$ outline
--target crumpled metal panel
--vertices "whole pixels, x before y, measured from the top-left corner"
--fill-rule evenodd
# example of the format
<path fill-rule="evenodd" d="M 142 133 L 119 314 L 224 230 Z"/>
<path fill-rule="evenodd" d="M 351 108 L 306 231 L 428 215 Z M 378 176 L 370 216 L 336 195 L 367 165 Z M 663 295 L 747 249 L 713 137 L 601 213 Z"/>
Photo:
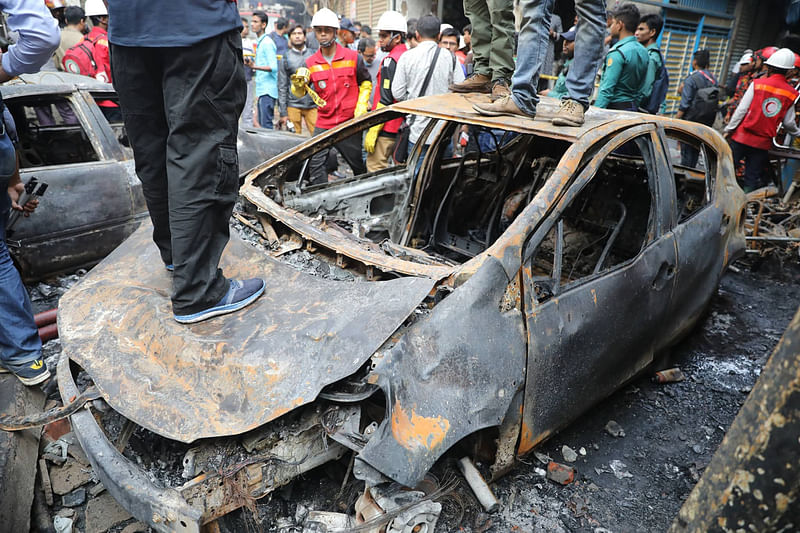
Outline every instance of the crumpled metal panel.
<path fill-rule="evenodd" d="M 380 357 L 373 371 L 387 398 L 387 416 L 359 456 L 370 465 L 396 481 L 410 487 L 416 486 L 437 459 L 462 438 L 483 428 L 500 425 L 516 392 L 525 382 L 526 344 L 522 314 L 517 310 L 501 311 L 501 301 L 509 281 L 500 262 L 490 257 L 468 281 L 435 307 L 428 317 L 411 327 L 395 346 Z"/>
<path fill-rule="evenodd" d="M 407 278 L 378 282 L 338 282 L 306 275 L 270 257 L 232 236 L 220 263 L 227 276 L 237 278 L 264 277 L 267 287 L 264 295 L 242 311 L 188 326 L 174 322 L 169 296 L 171 280 L 150 238 L 152 226 L 147 222 L 61 299 L 58 320 L 64 353 L 86 369 L 111 406 L 126 417 L 163 436 L 188 443 L 200 438 L 237 434 L 253 429 L 299 406 L 313 401 L 322 388 L 353 373 L 377 350 L 433 288 L 435 281 L 427 278 Z"/>

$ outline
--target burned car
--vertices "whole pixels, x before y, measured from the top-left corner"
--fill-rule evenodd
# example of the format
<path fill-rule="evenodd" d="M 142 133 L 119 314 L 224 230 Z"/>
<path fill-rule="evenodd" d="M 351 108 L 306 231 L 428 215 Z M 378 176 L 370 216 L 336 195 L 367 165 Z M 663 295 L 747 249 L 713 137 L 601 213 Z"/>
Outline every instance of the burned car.
<path fill-rule="evenodd" d="M 355 119 L 255 168 L 241 190 L 265 236 L 263 247 L 233 238 L 221 260 L 227 275 L 265 278 L 267 287 L 261 299 L 241 312 L 185 327 L 171 320 L 169 282 L 145 224 L 62 298 L 58 321 L 63 347 L 57 378 L 65 403 L 80 393 L 75 377 L 83 371 L 126 425 L 184 445 L 183 482 L 161 487 L 121 452 L 126 439 L 108 436 L 89 410 L 72 415 L 73 428 L 106 489 L 136 517 L 161 530 L 191 531 L 323 463 L 351 456 L 353 476 L 366 483 L 348 527 L 358 523 L 361 531 L 433 531 L 440 508 L 423 489 L 426 473 L 450 450 L 490 450 L 484 460 L 494 478 L 508 471 L 516 460 L 648 367 L 701 316 L 728 264 L 744 253 L 743 216 L 745 197 L 735 182 L 730 150 L 720 135 L 702 125 L 655 116 L 591 109 L 582 128 L 551 126 L 558 102 L 544 98 L 535 120 L 518 117 L 486 118 L 471 111 L 477 95 L 441 95 L 395 105 Z M 376 124 L 409 115 L 428 120 L 406 163 L 357 176 L 339 159 L 335 182 L 310 185 L 308 168 L 311 157 Z M 681 167 L 677 149 L 681 142 L 700 151 L 697 167 Z M 453 146 L 463 131 L 470 138 L 466 146 Z M 419 488 L 400 499 L 396 487 Z"/>
<path fill-rule="evenodd" d="M 33 178 L 48 185 L 35 215 L 18 221 L 7 237 L 12 256 L 24 278 L 29 281 L 49 275 L 92 265 L 104 257 L 128 237 L 147 215 L 140 182 L 135 172 L 132 151 L 127 140 L 113 87 L 85 76 L 55 72 L 44 72 L 33 75 L 23 75 L 18 82 L 3 86 L 4 101 L 15 120 L 19 137 L 20 174 L 24 183 Z M 301 143 L 301 137 L 279 132 L 240 129 L 238 149 L 242 175 L 264 161 Z"/>

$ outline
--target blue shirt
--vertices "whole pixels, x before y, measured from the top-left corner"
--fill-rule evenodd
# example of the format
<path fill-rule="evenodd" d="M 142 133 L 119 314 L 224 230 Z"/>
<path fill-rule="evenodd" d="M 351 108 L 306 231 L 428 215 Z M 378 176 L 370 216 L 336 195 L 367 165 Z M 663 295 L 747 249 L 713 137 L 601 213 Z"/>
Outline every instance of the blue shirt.
<path fill-rule="evenodd" d="M 256 53 L 255 66 L 269 66 L 272 71 L 255 70 L 255 92 L 256 98 L 264 95 L 268 95 L 276 99 L 278 98 L 277 73 L 278 66 L 277 57 L 277 49 L 275 44 L 271 38 L 265 34 L 258 40 Z"/>
<path fill-rule="evenodd" d="M 269 35 L 276 47 L 278 60 L 280 60 L 287 55 L 289 46 L 288 41 L 285 37 L 280 35 L 275 31 L 272 31 Z"/>
<path fill-rule="evenodd" d="M 57 23 L 43 2 L 27 0 L 0 0 L 0 8 L 8 17 L 8 26 L 13 31 L 17 31 L 19 35 L 18 42 L 10 46 L 7 53 L 2 54 L 2 67 L 9 75 L 14 76 L 24 73 L 36 73 L 50 59 L 60 43 L 60 33 Z"/>
<path fill-rule="evenodd" d="M 192 45 L 235 28 L 241 30 L 242 22 L 235 2 L 224 0 L 170 0 L 164 1 L 142 0 L 108 0 L 109 22 L 109 41 L 117 45 L 135 47 L 183 47 Z"/>

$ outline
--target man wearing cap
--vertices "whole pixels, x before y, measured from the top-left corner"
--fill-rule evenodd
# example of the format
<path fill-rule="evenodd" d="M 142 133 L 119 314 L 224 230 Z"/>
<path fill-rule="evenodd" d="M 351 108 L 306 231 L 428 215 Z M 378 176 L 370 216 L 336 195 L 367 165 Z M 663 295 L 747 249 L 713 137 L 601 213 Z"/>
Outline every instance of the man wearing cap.
<path fill-rule="evenodd" d="M 367 112 L 372 84 L 370 76 L 365 64 L 356 51 L 342 46 L 336 42 L 336 34 L 339 27 L 339 19 L 331 9 L 322 8 L 312 17 L 312 26 L 320 46 L 319 50 L 306 60 L 306 66 L 309 71 L 309 81 L 326 104 L 318 109 L 317 120 L 313 135 L 318 135 L 354 117 Z M 335 146 L 349 164 L 355 175 L 363 174 L 366 170 L 362 157 L 360 136 L 350 136 L 338 142 Z M 312 156 L 310 164 L 311 180 L 312 184 L 327 183 L 326 162 L 329 150 L 323 150 Z"/>
<path fill-rule="evenodd" d="M 773 144 L 772 140 L 781 124 L 790 135 L 800 136 L 800 130 L 795 121 L 794 102 L 799 94 L 786 80 L 786 76 L 795 65 L 795 55 L 790 49 L 784 48 L 773 53 L 766 61 L 767 76 L 754 80 L 743 96 L 724 132 L 725 138 L 730 138 L 734 161 L 745 160 L 745 170 L 743 182 L 743 189 L 748 192 L 766 185 L 763 170 L 768 162 L 768 153 Z"/>
<path fill-rule="evenodd" d="M 552 89 L 541 93 L 554 98 L 560 99 L 568 94 L 566 84 L 566 80 L 570 66 L 574 58 L 575 40 L 575 27 L 559 35 L 563 38 L 562 53 L 566 60 Z"/>
<path fill-rule="evenodd" d="M 398 60 L 407 50 L 405 43 L 405 35 L 407 31 L 406 19 L 397 11 L 387 11 L 380 16 L 377 26 L 380 49 L 389 54 L 382 61 L 376 80 L 377 89 L 373 101 L 373 111 L 397 102 L 392 93 L 392 87 Z M 366 167 L 368 172 L 376 171 L 387 167 L 394 148 L 397 133 L 403 121 L 402 117 L 371 127 L 365 137 L 364 146 L 367 153 Z"/>
<path fill-rule="evenodd" d="M 344 17 L 339 21 L 338 40 L 339 44 L 350 49 L 356 50 L 355 40 L 358 30 L 348 17 Z"/>

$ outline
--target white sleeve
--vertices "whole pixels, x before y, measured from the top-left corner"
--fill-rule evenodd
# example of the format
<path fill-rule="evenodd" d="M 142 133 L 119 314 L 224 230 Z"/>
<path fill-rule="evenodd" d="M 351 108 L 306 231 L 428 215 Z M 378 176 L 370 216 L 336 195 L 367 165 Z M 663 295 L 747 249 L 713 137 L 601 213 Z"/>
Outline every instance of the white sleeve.
<path fill-rule="evenodd" d="M 800 129 L 797 125 L 795 121 L 795 108 L 792 104 L 787 111 L 783 119 L 783 125 L 787 132 L 792 135 L 796 137 L 800 136 Z"/>
<path fill-rule="evenodd" d="M 750 105 L 752 102 L 754 94 L 754 88 L 752 82 L 743 96 L 730 120 L 729 124 L 725 127 L 725 131 L 732 131 L 736 129 L 746 115 Z"/>

